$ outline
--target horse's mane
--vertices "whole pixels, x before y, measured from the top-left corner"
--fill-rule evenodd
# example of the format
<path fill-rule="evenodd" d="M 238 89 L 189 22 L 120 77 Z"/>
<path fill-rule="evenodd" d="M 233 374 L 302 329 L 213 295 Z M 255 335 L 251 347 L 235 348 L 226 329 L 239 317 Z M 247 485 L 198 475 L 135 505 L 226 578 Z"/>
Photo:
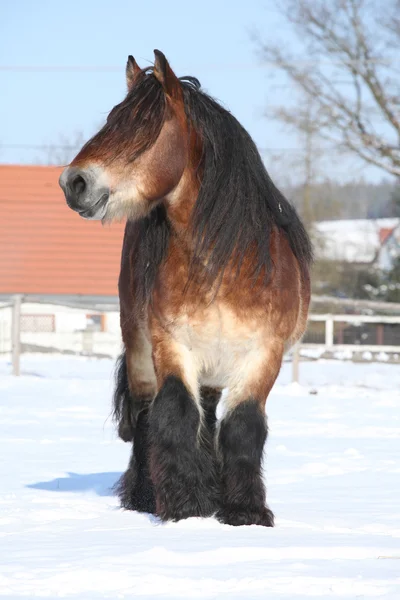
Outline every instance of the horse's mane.
<path fill-rule="evenodd" d="M 199 194 L 193 210 L 191 225 L 195 241 L 192 262 L 194 268 L 207 259 L 207 284 L 211 285 L 219 281 L 229 264 L 238 271 L 246 255 L 250 254 L 253 258 L 249 276 L 254 280 L 262 276 L 266 284 L 271 269 L 270 246 L 271 233 L 276 226 L 283 230 L 302 270 L 312 262 L 312 247 L 309 237 L 294 208 L 276 187 L 267 172 L 257 149 L 250 136 L 233 115 L 200 89 L 200 84 L 195 77 L 184 77 L 180 79 L 188 122 L 200 137 L 203 149 L 197 172 L 200 184 Z M 163 259 L 158 250 L 162 246 L 164 255 L 168 252 L 167 238 L 171 232 L 164 207 L 157 207 L 150 216 L 137 223 L 135 247 L 143 256 L 139 259 L 142 265 L 152 265 L 143 282 L 142 301 L 150 294 L 153 279 Z M 150 88 L 154 86 L 154 94 L 159 98 L 160 84 L 151 73 L 145 75 L 147 99 L 151 99 Z"/>

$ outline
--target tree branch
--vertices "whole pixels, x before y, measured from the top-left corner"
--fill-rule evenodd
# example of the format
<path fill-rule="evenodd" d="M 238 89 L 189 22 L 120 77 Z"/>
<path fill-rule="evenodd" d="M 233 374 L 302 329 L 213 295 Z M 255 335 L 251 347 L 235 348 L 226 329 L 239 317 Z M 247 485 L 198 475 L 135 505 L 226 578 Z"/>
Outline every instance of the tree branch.
<path fill-rule="evenodd" d="M 382 56 L 380 49 L 393 33 L 394 23 L 400 37 L 400 0 L 393 0 L 393 18 L 384 22 L 378 20 L 379 26 L 374 29 L 374 37 L 369 34 L 370 15 L 367 10 L 366 0 L 332 0 L 328 3 L 322 0 L 282 0 L 286 19 L 302 37 L 304 48 L 314 56 L 318 51 L 318 59 L 302 63 L 294 59 L 287 51 L 271 44 L 262 44 L 262 55 L 276 64 L 294 85 L 316 104 L 318 117 L 315 124 L 319 129 L 319 135 L 325 138 L 333 135 L 340 140 L 342 146 L 365 161 L 391 174 L 400 175 L 400 113 L 398 99 L 400 95 L 396 77 L 387 77 L 383 74 L 395 74 L 395 65 L 393 55 Z M 297 106 L 294 110 L 277 110 L 274 114 L 299 131 L 303 127 L 300 117 L 296 119 Z M 343 79 L 337 81 L 332 72 L 332 65 L 336 65 L 348 85 L 344 88 Z M 375 7 L 379 14 L 381 4 L 376 0 Z"/>

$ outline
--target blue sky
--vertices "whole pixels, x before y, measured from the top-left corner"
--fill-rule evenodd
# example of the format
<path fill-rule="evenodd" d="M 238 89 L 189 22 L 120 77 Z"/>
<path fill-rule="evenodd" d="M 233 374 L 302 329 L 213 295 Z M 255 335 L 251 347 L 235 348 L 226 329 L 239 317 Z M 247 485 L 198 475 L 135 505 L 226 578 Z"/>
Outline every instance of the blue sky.
<path fill-rule="evenodd" d="M 125 91 L 124 71 L 127 55 L 132 53 L 141 67 L 152 62 L 154 47 L 165 53 L 177 75 L 194 75 L 199 78 L 205 90 L 228 107 L 248 130 L 260 148 L 271 150 L 264 155 L 267 166 L 273 155 L 285 147 L 287 156 L 294 156 L 299 140 L 276 123 L 266 120 L 263 114 L 268 105 L 290 102 L 293 96 L 293 88 L 284 85 L 284 78 L 274 67 L 261 67 L 250 32 L 258 28 L 266 38 L 294 46 L 295 42 L 275 8 L 275 0 L 203 0 L 199 2 L 150 0 L 71 0 L 64 2 L 57 0 L 0 0 L 0 140 L 0 162 L 34 162 L 45 158 L 44 153 L 36 148 L 18 146 L 36 146 L 60 143 L 60 135 L 73 139 L 75 132 L 82 131 L 87 138 L 100 125 L 111 108 L 123 98 Z M 48 67 L 59 66 L 59 71 L 21 71 L 18 67 Z M 98 67 L 99 71 L 86 71 L 83 67 Z M 68 70 L 72 66 L 81 67 L 81 71 Z M 5 67 L 17 67 L 8 71 Z"/>

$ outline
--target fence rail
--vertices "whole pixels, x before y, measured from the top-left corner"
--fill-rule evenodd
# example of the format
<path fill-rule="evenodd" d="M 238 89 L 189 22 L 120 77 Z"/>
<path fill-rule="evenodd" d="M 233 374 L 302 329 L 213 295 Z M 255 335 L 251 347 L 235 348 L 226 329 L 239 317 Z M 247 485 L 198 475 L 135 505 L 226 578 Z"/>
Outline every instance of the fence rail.
<path fill-rule="evenodd" d="M 328 350 L 334 348 L 338 350 L 343 349 L 352 350 L 368 349 L 374 351 L 398 352 L 400 348 L 400 316 L 366 315 L 334 315 L 328 314 L 320 315 L 310 314 L 307 331 L 302 341 L 302 347 L 312 347 L 316 345 L 322 345 Z"/>
<path fill-rule="evenodd" d="M 56 352 L 89 356 L 116 356 L 121 348 L 121 337 L 119 325 L 119 307 L 116 299 L 105 299 L 104 303 L 97 299 L 77 298 L 69 300 L 52 298 L 40 300 L 36 297 L 24 297 L 17 295 L 0 304 L 0 354 L 11 354 L 14 375 L 20 374 L 20 356 L 25 352 Z M 298 381 L 300 357 L 311 350 L 316 350 L 321 354 L 335 357 L 336 352 L 356 353 L 358 357 L 367 352 L 374 354 L 384 353 L 391 354 L 393 358 L 400 361 L 400 315 L 320 314 L 310 314 L 306 333 L 300 343 L 296 344 L 292 352 L 293 360 L 293 379 Z M 390 309 L 381 310 L 390 313 Z"/>

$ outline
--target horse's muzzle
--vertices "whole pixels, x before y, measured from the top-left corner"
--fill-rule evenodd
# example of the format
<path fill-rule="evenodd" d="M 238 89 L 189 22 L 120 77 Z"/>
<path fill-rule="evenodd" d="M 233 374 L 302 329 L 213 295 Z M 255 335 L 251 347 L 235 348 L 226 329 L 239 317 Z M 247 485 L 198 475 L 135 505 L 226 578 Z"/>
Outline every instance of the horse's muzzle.
<path fill-rule="evenodd" d="M 75 167 L 67 167 L 60 176 L 59 180 L 59 184 L 63 191 L 69 207 L 80 214 L 84 219 L 101 219 L 105 216 L 107 209 L 107 203 L 109 199 L 110 192 L 109 188 L 99 183 L 99 175 L 96 168 L 90 168 L 82 169 Z"/>

